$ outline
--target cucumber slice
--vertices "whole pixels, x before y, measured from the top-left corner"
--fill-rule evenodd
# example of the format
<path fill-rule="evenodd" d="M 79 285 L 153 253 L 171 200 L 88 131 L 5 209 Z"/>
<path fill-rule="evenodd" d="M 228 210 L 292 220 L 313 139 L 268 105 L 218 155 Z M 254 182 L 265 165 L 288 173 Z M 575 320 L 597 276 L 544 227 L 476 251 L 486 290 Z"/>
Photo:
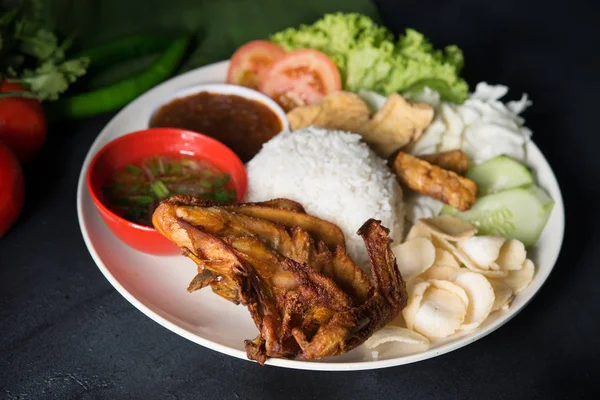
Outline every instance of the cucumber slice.
<path fill-rule="evenodd" d="M 478 192 L 481 197 L 492 193 L 496 193 L 513 188 L 526 186 L 534 183 L 534 179 L 530 171 L 522 164 L 506 156 L 498 156 L 468 170 L 466 177 L 476 182 L 479 190 Z"/>
<path fill-rule="evenodd" d="M 534 184 L 524 188 L 516 188 L 479 198 L 473 207 L 467 211 L 461 212 L 447 205 L 442 209 L 441 214 L 450 214 L 467 221 L 478 227 L 478 235 L 496 235 L 519 240 L 527 247 L 533 246 L 539 238 L 549 218 L 554 202 L 544 190 Z"/>

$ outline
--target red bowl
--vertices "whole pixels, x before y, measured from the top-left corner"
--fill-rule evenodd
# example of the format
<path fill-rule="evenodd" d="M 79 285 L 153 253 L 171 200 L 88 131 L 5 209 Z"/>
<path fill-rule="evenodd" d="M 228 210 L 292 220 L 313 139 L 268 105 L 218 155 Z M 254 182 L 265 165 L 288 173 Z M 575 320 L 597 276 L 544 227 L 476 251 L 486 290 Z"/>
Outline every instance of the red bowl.
<path fill-rule="evenodd" d="M 184 155 L 191 158 L 207 161 L 220 170 L 229 174 L 237 194 L 237 200 L 241 202 L 247 187 L 247 177 L 243 163 L 233 151 L 219 141 L 207 136 L 187 130 L 172 128 L 151 128 L 122 136 L 108 143 L 93 158 L 88 168 L 87 175 L 87 187 L 94 203 L 102 218 L 111 231 L 123 242 L 140 251 L 156 255 L 168 255 L 175 254 L 180 251 L 177 246 L 163 236 L 154 228 L 134 223 L 125 219 L 111 211 L 101 200 L 101 188 L 115 172 L 124 168 L 129 164 L 139 162 L 154 155 L 175 156 Z"/>

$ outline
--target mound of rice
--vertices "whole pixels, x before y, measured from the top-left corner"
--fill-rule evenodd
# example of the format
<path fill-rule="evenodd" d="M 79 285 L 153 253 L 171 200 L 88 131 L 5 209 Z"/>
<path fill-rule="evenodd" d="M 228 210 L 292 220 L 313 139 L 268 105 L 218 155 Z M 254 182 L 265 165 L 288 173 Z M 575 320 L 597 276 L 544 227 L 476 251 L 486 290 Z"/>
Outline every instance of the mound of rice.
<path fill-rule="evenodd" d="M 393 239 L 399 243 L 402 233 L 403 210 L 402 205 L 402 192 L 395 178 L 387 167 L 385 161 L 381 159 L 361 140 L 361 136 L 345 132 L 309 127 L 291 132 L 285 132 L 278 135 L 265 144 L 261 150 L 247 165 L 249 185 L 246 200 L 252 202 L 269 200 L 275 198 L 288 198 L 302 203 L 308 213 L 337 224 L 342 230 L 346 238 L 347 248 L 350 255 L 357 264 L 363 267 L 368 266 L 368 258 L 363 240 L 355 233 L 362 224 L 370 218 L 381 220 L 383 225 L 388 228 Z"/>

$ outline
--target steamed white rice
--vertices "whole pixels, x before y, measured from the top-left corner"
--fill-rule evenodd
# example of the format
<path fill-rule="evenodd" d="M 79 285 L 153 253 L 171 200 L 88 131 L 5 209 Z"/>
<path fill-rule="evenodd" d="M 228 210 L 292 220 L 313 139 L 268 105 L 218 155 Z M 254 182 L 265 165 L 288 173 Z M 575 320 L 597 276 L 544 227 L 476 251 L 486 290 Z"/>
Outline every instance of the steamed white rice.
<path fill-rule="evenodd" d="M 370 218 L 381 220 L 383 225 L 389 229 L 392 238 L 399 242 L 402 235 L 403 210 L 401 189 L 384 161 L 374 154 L 366 144 L 361 141 L 361 136 L 345 132 L 310 127 L 290 132 L 285 132 L 278 135 L 265 144 L 262 149 L 247 165 L 249 185 L 246 200 L 252 202 L 269 200 L 275 198 L 288 198 L 302 203 L 308 213 L 337 224 L 342 230 L 346 238 L 348 252 L 355 262 L 363 267 L 368 265 L 368 258 L 362 239 L 355 233 L 362 224 Z"/>

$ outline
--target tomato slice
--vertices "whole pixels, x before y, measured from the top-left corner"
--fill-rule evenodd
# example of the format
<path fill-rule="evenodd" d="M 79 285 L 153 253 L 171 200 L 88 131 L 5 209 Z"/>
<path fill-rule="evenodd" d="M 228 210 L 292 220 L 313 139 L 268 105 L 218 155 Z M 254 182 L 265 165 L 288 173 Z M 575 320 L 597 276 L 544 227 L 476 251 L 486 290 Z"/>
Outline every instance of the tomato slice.
<path fill-rule="evenodd" d="M 272 63 L 281 58 L 285 55 L 285 50 L 278 45 L 268 41 L 260 40 L 256 40 L 245 44 L 239 48 L 232 56 L 226 79 L 227 83 L 235 84 L 252 88 L 257 89 L 265 73 Z"/>
<path fill-rule="evenodd" d="M 329 93 L 341 90 L 342 86 L 340 73 L 332 60 L 325 54 L 319 51 L 311 49 L 302 49 L 291 52 L 273 64 L 266 73 L 260 86 L 259 90 L 277 101 L 285 108 L 289 110 L 295 106 L 307 104 L 313 104 Z"/>

